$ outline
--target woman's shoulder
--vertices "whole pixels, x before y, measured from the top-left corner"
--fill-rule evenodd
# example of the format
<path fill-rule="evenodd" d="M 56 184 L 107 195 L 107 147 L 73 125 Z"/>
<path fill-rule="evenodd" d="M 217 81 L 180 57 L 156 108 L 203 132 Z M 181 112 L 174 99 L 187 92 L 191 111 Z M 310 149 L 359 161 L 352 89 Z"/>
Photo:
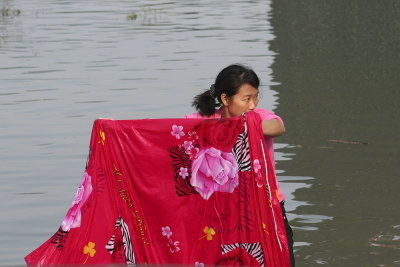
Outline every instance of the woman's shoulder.
<path fill-rule="evenodd" d="M 219 108 L 215 113 L 210 116 L 204 116 L 202 115 L 198 112 L 190 114 L 187 114 L 183 117 L 185 118 L 192 119 L 190 118 L 197 119 L 208 119 L 221 118 L 221 111 Z"/>
<path fill-rule="evenodd" d="M 283 124 L 283 119 L 282 121 L 281 117 L 270 111 L 262 108 L 257 108 L 253 111 L 260 115 L 261 119 L 264 121 L 273 119 L 277 119 L 278 120 Z"/>
<path fill-rule="evenodd" d="M 262 118 L 264 117 L 273 116 L 277 116 L 277 115 L 270 111 L 262 108 L 257 108 L 253 111 L 259 114 Z"/>
<path fill-rule="evenodd" d="M 202 118 L 202 116 L 198 113 L 200 112 L 195 112 L 197 113 L 188 114 L 184 115 L 184 118 Z"/>

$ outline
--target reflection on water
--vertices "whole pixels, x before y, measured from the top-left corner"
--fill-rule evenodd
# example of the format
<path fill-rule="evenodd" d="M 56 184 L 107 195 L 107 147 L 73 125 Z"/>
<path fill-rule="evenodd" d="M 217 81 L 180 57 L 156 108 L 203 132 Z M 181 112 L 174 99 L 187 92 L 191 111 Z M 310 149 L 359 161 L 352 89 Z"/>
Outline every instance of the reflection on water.
<path fill-rule="evenodd" d="M 333 218 L 328 216 L 323 215 L 309 214 L 296 214 L 289 211 L 295 211 L 297 207 L 304 205 L 313 205 L 305 201 L 301 201 L 295 200 L 293 193 L 298 189 L 303 188 L 309 188 L 312 186 L 306 181 L 314 178 L 309 177 L 287 176 L 278 176 L 279 183 L 288 193 L 286 193 L 286 202 L 285 207 L 287 207 L 288 213 L 288 217 L 290 220 L 294 224 L 292 228 L 295 230 L 299 229 L 304 230 L 318 230 L 318 224 L 323 222 L 325 220 L 330 220 Z"/>
<path fill-rule="evenodd" d="M 281 188 L 286 197 L 285 202 L 285 208 L 287 212 L 287 216 L 290 222 L 291 226 L 295 233 L 300 230 L 303 231 L 319 231 L 319 224 L 324 222 L 326 220 L 330 220 L 334 218 L 320 214 L 297 214 L 296 211 L 300 206 L 309 205 L 314 205 L 306 201 L 301 201 L 295 198 L 295 193 L 298 189 L 311 187 L 310 180 L 314 179 L 313 177 L 301 176 L 289 176 L 283 175 L 285 171 L 279 169 L 280 163 L 283 161 L 291 161 L 296 154 L 289 152 L 296 147 L 292 145 L 279 143 L 275 143 L 274 146 L 278 169 L 276 170 L 278 180 Z M 294 248 L 297 252 L 296 248 L 310 245 L 311 243 L 295 239 Z"/>
<path fill-rule="evenodd" d="M 377 2 L 373 1 L 301 1 L 273 0 L 272 5 L 271 22 L 276 38 L 269 43 L 276 56 L 272 66 L 274 80 L 277 84 L 272 87 L 279 92 L 280 102 L 276 112 L 282 116 L 286 124 L 287 132 L 278 141 L 292 145 L 281 149 L 281 153 L 291 153 L 292 160 L 279 162 L 278 167 L 288 179 L 295 178 L 306 184 L 294 191 L 294 200 L 301 202 L 291 212 L 292 224 L 295 229 L 296 261 L 299 266 L 313 266 L 323 264 L 330 266 L 398 266 L 400 262 L 398 231 L 400 208 L 398 204 L 400 144 L 400 110 L 398 106 L 400 99 L 399 53 L 400 47 L 398 40 L 400 1 Z M 343 140 L 347 142 L 332 142 L 328 140 Z M 313 177 L 308 180 L 301 177 Z"/>

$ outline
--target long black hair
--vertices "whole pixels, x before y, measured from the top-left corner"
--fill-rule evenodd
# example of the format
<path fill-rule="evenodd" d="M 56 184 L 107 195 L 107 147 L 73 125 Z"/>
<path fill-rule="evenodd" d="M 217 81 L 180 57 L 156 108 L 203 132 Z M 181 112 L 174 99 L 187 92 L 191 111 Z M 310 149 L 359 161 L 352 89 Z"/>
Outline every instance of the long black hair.
<path fill-rule="evenodd" d="M 200 94 L 195 96 L 192 105 L 199 111 L 200 115 L 205 116 L 210 116 L 216 112 L 216 108 L 222 105 L 221 94 L 225 93 L 229 98 L 237 94 L 240 87 L 245 84 L 249 84 L 255 88 L 258 89 L 260 83 L 259 79 L 257 75 L 251 68 L 238 64 L 233 64 L 223 69 L 218 75 L 216 79 L 214 84 L 210 88 L 210 89 Z"/>

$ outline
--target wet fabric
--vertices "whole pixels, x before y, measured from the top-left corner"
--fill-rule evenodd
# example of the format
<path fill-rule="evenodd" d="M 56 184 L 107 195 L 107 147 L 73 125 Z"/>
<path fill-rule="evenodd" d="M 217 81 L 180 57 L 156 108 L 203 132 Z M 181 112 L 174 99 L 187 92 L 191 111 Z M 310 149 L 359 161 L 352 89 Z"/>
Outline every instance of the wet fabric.
<path fill-rule="evenodd" d="M 157 119 L 117 121 L 111 120 L 95 120 L 90 145 L 90 153 L 83 179 L 70 208 L 58 231 L 46 242 L 24 258 L 29 265 L 138 264 L 160 265 L 169 264 L 194 266 L 215 265 L 290 266 L 289 254 L 284 224 L 277 194 L 275 176 L 262 133 L 260 116 L 254 112 L 249 112 L 240 117 L 228 119 Z"/>

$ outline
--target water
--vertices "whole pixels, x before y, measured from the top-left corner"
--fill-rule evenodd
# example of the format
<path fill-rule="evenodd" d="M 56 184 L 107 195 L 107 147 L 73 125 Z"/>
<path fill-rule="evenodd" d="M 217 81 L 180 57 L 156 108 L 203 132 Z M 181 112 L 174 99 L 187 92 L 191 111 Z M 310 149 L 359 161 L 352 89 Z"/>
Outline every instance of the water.
<path fill-rule="evenodd" d="M 396 266 L 400 264 L 399 176 L 399 70 L 399 4 L 393 0 L 378 4 L 373 1 L 243 1 L 113 1 L 109 0 L 61 1 L 0 0 L 0 8 L 6 6 L 21 10 L 20 16 L 0 16 L 0 215 L 0 265 L 24 265 L 23 257 L 42 243 L 57 230 L 70 204 L 82 177 L 93 120 L 99 117 L 126 119 L 180 117 L 193 111 L 190 105 L 193 95 L 210 86 L 219 70 L 231 63 L 240 62 L 250 64 L 261 77 L 263 98 L 260 105 L 281 115 L 286 123 L 287 133 L 275 141 L 278 178 L 285 194 L 289 219 L 295 231 L 296 259 L 298 266 Z M 371 143 L 364 145 L 328 142 L 332 140 L 358 140 Z"/>
<path fill-rule="evenodd" d="M 400 266 L 400 207 L 398 198 L 400 186 L 400 122 L 399 118 L 400 84 L 400 62 L 398 34 L 400 30 L 400 4 L 396 1 L 377 2 L 373 1 L 272 1 L 271 25 L 276 38 L 270 42 L 271 48 L 277 55 L 272 66 L 273 80 L 280 83 L 271 87 L 278 91 L 280 99 L 276 112 L 285 118 L 287 133 L 279 141 L 291 144 L 284 152 L 292 154 L 292 160 L 279 162 L 279 168 L 285 170 L 284 176 L 310 177 L 301 188 L 295 189 L 294 200 L 308 204 L 298 206 L 292 213 L 292 224 L 295 229 L 295 239 L 308 244 L 297 248 L 296 259 L 303 266 L 325 265 L 330 266 Z M 354 140 L 370 143 L 366 145 L 329 141 L 332 140 Z"/>

